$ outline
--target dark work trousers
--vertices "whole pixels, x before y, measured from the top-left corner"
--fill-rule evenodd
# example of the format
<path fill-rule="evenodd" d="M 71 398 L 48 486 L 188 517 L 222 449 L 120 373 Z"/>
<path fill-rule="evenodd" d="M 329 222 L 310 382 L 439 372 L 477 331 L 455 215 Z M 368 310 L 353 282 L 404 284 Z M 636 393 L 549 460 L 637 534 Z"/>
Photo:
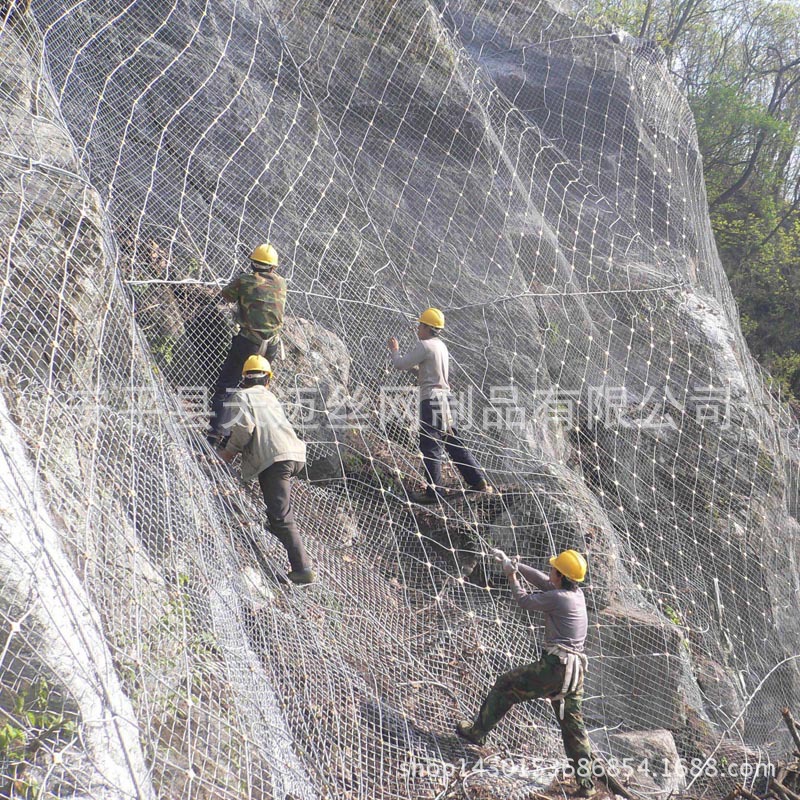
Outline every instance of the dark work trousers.
<path fill-rule="evenodd" d="M 485 481 L 485 477 L 473 455 L 469 452 L 459 437 L 458 432 L 451 426 L 448 431 L 443 431 L 438 403 L 434 400 L 422 400 L 420 404 L 420 447 L 423 457 L 424 467 L 428 477 L 429 487 L 441 487 L 441 462 L 443 445 L 448 455 L 455 465 L 466 483 L 470 486 L 475 486 Z"/>
<path fill-rule="evenodd" d="M 238 387 L 242 377 L 242 369 L 246 360 L 249 356 L 258 354 L 261 345 L 237 333 L 233 338 L 228 352 L 214 387 L 214 391 L 211 402 L 211 411 L 210 428 L 213 433 L 225 434 L 226 411 L 225 404 L 228 398 L 229 393 Z M 265 357 L 271 362 L 278 353 L 278 344 L 277 340 L 267 346 Z"/>
<path fill-rule="evenodd" d="M 293 571 L 303 570 L 311 566 L 309 559 L 298 532 L 291 504 L 291 480 L 303 469 L 303 462 L 287 461 L 277 461 L 259 474 L 258 479 L 267 510 L 270 532 L 284 545 Z"/>

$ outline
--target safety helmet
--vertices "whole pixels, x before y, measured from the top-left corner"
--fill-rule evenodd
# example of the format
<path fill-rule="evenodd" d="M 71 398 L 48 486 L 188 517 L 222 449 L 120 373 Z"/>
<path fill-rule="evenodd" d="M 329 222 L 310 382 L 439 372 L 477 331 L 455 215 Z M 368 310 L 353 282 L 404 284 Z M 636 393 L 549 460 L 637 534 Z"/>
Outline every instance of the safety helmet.
<path fill-rule="evenodd" d="M 256 378 L 267 377 L 271 378 L 273 374 L 270 363 L 266 358 L 260 355 L 250 355 L 245 362 L 242 371 L 242 376 L 246 378 Z"/>
<path fill-rule="evenodd" d="M 587 571 L 587 563 L 585 558 L 581 554 L 574 550 L 568 549 L 558 555 L 549 559 L 549 563 L 560 573 L 575 582 L 583 582 Z"/>
<path fill-rule="evenodd" d="M 442 330 L 445 326 L 444 313 L 437 308 L 431 307 L 422 312 L 419 317 L 418 322 L 422 323 L 432 328 Z"/>
<path fill-rule="evenodd" d="M 253 250 L 250 256 L 250 260 L 256 264 L 262 265 L 270 268 L 277 267 L 278 263 L 278 257 L 277 250 L 268 242 L 259 245 Z"/>

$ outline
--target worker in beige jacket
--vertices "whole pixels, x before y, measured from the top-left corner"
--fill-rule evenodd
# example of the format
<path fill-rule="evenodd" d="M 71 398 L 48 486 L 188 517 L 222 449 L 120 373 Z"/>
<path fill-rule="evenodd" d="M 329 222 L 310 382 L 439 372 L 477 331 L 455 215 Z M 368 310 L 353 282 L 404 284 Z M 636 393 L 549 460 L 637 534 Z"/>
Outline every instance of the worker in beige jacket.
<path fill-rule="evenodd" d="M 306 457 L 306 446 L 298 437 L 286 417 L 279 401 L 268 388 L 272 373 L 269 361 L 261 355 L 251 355 L 244 363 L 241 388 L 234 393 L 228 404 L 230 412 L 225 427 L 229 437 L 220 457 L 229 464 L 237 454 L 241 454 L 241 477 L 245 482 L 257 477 L 264 498 L 271 531 L 286 548 L 291 567 L 288 577 L 295 584 L 308 584 L 316 581 L 316 575 L 298 532 L 291 504 L 291 480 L 304 468 Z"/>

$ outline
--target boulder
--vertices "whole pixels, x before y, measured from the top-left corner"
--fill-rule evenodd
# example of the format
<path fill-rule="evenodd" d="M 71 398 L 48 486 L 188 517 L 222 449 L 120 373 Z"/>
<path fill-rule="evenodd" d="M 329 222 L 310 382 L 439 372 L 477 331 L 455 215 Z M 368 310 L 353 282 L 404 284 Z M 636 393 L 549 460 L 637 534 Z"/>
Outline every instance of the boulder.
<path fill-rule="evenodd" d="M 344 477 L 348 455 L 347 447 L 340 448 L 339 443 L 348 438 L 358 423 L 359 406 L 349 392 L 349 378 L 351 359 L 346 347 L 339 337 L 312 321 L 298 317 L 288 317 L 285 322 L 283 334 L 283 358 L 276 362 L 273 389 L 283 402 L 298 434 L 307 444 L 307 474 L 311 481 L 337 480 Z"/>
<path fill-rule="evenodd" d="M 686 706 L 696 709 L 703 718 L 702 702 L 693 677 L 687 641 L 678 626 L 645 607 L 635 608 L 613 604 L 599 612 L 591 622 L 586 647 L 590 660 L 584 711 L 587 718 L 608 728 L 619 727 L 624 730 L 639 729 L 643 722 L 674 731 L 686 727 Z M 602 669 L 593 669 L 594 664 L 602 664 Z"/>
<path fill-rule="evenodd" d="M 608 744 L 611 754 L 610 764 L 631 765 L 630 777 L 627 784 L 635 794 L 656 798 L 665 798 L 671 795 L 680 793 L 686 786 L 686 774 L 677 749 L 675 741 L 670 731 L 661 729 L 608 734 Z M 621 774 L 625 773 L 626 769 L 622 767 Z"/>

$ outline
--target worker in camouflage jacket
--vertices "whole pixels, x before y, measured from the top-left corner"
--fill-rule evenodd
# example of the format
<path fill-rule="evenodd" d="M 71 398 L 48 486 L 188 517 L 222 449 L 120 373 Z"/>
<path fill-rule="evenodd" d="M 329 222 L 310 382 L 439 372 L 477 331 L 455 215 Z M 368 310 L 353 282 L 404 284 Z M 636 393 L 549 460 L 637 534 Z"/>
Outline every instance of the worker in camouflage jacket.
<path fill-rule="evenodd" d="M 230 347 L 215 384 L 211 404 L 211 415 L 209 437 L 213 444 L 223 440 L 226 401 L 230 392 L 238 386 L 244 361 L 251 355 L 260 355 L 272 362 L 277 354 L 281 330 L 283 325 L 286 296 L 286 280 L 274 271 L 278 265 L 278 253 L 269 242 L 256 247 L 250 255 L 251 273 L 243 272 L 222 289 L 222 296 L 226 301 L 237 304 L 239 331 L 233 338 Z"/>
<path fill-rule="evenodd" d="M 544 612 L 545 633 L 541 658 L 532 664 L 522 666 L 500 675 L 482 705 L 474 721 L 460 721 L 456 727 L 456 734 L 474 744 L 483 745 L 487 735 L 499 722 L 514 704 L 537 698 L 548 699 L 554 708 L 570 769 L 575 775 L 578 786 L 577 797 L 592 797 L 596 792 L 593 783 L 591 746 L 581 713 L 586 657 L 583 651 L 587 630 L 587 615 L 584 594 L 577 584 L 584 580 L 587 569 L 586 559 L 574 550 L 567 550 L 549 560 L 550 575 L 511 559 L 502 550 L 493 550 L 496 560 L 501 562 L 515 600 L 523 609 Z M 519 583 L 519 574 L 540 591 L 527 593 Z"/>

